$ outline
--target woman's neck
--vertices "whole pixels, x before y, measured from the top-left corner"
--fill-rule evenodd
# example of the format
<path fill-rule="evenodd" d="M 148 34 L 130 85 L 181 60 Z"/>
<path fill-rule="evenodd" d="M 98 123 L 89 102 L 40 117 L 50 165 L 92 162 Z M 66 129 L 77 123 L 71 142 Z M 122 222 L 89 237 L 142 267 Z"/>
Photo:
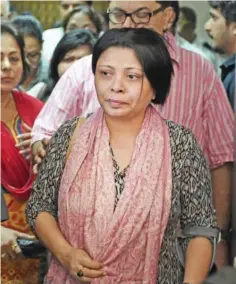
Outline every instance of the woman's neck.
<path fill-rule="evenodd" d="M 10 91 L 6 92 L 2 91 L 1 94 L 1 108 L 2 108 L 6 107 L 9 103 L 9 102 L 13 100 L 12 92 Z"/>
<path fill-rule="evenodd" d="M 137 136 L 140 130 L 141 129 L 145 114 L 144 114 L 137 117 L 122 119 L 115 117 L 110 117 L 105 115 L 106 122 L 110 133 L 110 138 L 111 144 L 114 140 L 118 141 L 121 140 L 126 141 L 125 137 L 126 138 L 130 140 L 136 139 Z"/>
<path fill-rule="evenodd" d="M 24 89 L 24 90 L 28 90 L 29 87 L 32 82 L 35 78 L 35 74 L 31 74 L 33 75 L 29 75 L 26 80 L 22 83 L 22 85 Z"/>

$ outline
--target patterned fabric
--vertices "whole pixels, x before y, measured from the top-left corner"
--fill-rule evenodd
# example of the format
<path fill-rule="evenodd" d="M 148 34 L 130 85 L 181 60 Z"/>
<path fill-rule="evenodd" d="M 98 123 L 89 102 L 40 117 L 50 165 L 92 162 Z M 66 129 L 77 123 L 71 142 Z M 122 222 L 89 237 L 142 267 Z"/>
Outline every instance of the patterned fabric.
<path fill-rule="evenodd" d="M 30 259 L 10 260 L 1 259 L 1 283 L 6 284 L 37 284 L 38 278 L 39 264 L 39 260 Z M 32 234 L 26 220 L 25 209 L 26 211 L 26 201 L 20 201 L 14 198 L 11 194 L 5 193 L 4 196 L 5 201 L 8 208 L 9 220 L 1 223 L 2 226 L 21 232 L 29 234 Z"/>
<path fill-rule="evenodd" d="M 115 186 L 116 190 L 115 203 L 115 209 L 118 202 L 124 189 L 125 183 L 125 179 L 126 173 L 129 167 L 128 165 L 125 169 L 124 168 L 121 172 L 119 166 L 115 159 L 113 151 L 111 145 L 110 146 L 110 151 L 112 156 L 114 172 Z"/>
<path fill-rule="evenodd" d="M 6 190 L 4 197 L 8 209 L 9 217 L 7 221 L 1 223 L 1 226 L 24 233 L 31 234 L 32 233 L 26 221 L 25 208 L 26 210 L 26 199 L 32 186 L 32 183 L 29 164 L 19 152 L 19 150 L 15 147 L 16 141 L 16 136 L 26 132 L 22 124 L 23 122 L 31 128 L 35 119 L 43 105 L 39 100 L 30 97 L 26 94 L 15 90 L 12 92 L 17 111 L 16 115 L 12 121 L 5 122 L 1 121 L 1 182 L 4 186 Z M 1 281 L 5 284 L 37 284 L 39 264 L 39 260 L 26 259 L 16 260 L 9 260 L 1 259 Z"/>
<path fill-rule="evenodd" d="M 125 189 L 114 213 L 115 197 L 115 188 L 112 159 L 109 144 L 109 131 L 106 124 L 102 108 L 87 120 L 77 131 L 71 148 L 71 152 L 64 171 L 59 190 L 58 204 L 59 208 L 59 224 L 61 232 L 72 246 L 82 248 L 94 259 L 100 260 L 103 264 L 103 268 L 107 275 L 102 280 L 102 284 L 119 283 L 154 283 L 157 275 L 159 253 L 171 206 L 171 190 L 172 186 L 171 173 L 171 160 L 168 128 L 157 112 L 153 107 L 149 107 L 146 111 L 144 122 L 137 137 L 130 166 L 126 176 Z M 69 274 L 67 270 L 58 265 L 58 261 L 53 257 L 49 270 L 47 278 L 48 283 L 76 283 L 74 277 Z M 99 284 L 101 279 L 94 279 L 93 284 Z"/>
<path fill-rule="evenodd" d="M 7 284 L 35 284 L 38 280 L 39 260 L 25 259 L 23 260 L 9 261 L 1 259 L 1 279 L 2 283 Z M 6 205 L 8 209 L 9 219 L 6 221 L 1 223 L 2 226 L 18 231 L 29 234 L 31 234 L 30 229 L 26 221 L 25 211 L 26 207 L 26 202 L 18 200 L 8 193 L 4 193 L 4 198 Z M 11 132 L 16 142 L 16 136 L 26 132 L 22 126 L 22 121 L 18 114 L 13 121 L 11 126 L 9 129 Z"/>
<path fill-rule="evenodd" d="M 229 161 L 233 161 L 233 131 L 234 122 L 233 113 L 222 84 L 215 72 L 213 66 L 206 60 L 199 55 L 177 46 L 174 37 L 170 34 L 166 32 L 167 45 L 174 63 L 174 74 L 171 85 L 170 93 L 164 106 L 159 109 L 164 118 L 171 120 L 192 130 L 206 157 L 209 163 L 211 168 L 215 168 Z M 45 137 L 50 138 L 63 122 L 77 116 L 85 117 L 100 107 L 97 98 L 94 82 L 94 78 L 91 67 L 91 55 L 76 62 L 62 77 L 57 84 L 45 106 L 36 120 L 34 126 L 32 143 Z"/>
<path fill-rule="evenodd" d="M 157 284 L 179 284 L 183 283 L 184 272 L 178 260 L 175 244 L 178 224 L 183 228 L 187 225 L 194 225 L 214 228 L 216 226 L 215 213 L 212 203 L 212 196 L 210 176 L 208 166 L 200 148 L 190 130 L 184 128 L 169 121 L 166 121 L 169 130 L 172 161 L 172 182 L 173 186 L 172 191 L 171 209 L 168 223 L 162 243 L 158 268 Z M 74 119 L 63 124 L 53 137 L 50 144 L 47 157 L 43 160 L 39 174 L 33 188 L 33 192 L 28 203 L 27 211 L 28 221 L 32 229 L 34 229 L 36 219 L 39 212 L 48 212 L 57 218 L 58 212 L 58 192 L 65 164 L 65 160 L 68 146 L 71 137 L 77 124 L 78 118 Z M 186 239 L 182 247 L 186 247 L 186 243 L 190 240 Z"/>

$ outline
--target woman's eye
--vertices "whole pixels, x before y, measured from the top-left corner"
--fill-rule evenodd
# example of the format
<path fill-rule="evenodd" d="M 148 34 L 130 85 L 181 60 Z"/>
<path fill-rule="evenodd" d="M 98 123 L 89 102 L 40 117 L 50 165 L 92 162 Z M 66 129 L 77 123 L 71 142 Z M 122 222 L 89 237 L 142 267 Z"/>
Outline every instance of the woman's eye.
<path fill-rule="evenodd" d="M 75 60 L 72 58 L 66 58 L 62 60 L 64 61 L 63 62 L 67 63 L 71 63 Z"/>
<path fill-rule="evenodd" d="M 18 62 L 20 59 L 17 57 L 13 57 L 9 59 L 13 62 Z"/>
<path fill-rule="evenodd" d="M 137 79 L 137 76 L 133 74 L 129 74 L 128 77 L 129 79 L 134 80 L 132 79 Z"/>
<path fill-rule="evenodd" d="M 110 74 L 106 71 L 101 71 L 101 74 L 105 76 L 108 76 Z"/>

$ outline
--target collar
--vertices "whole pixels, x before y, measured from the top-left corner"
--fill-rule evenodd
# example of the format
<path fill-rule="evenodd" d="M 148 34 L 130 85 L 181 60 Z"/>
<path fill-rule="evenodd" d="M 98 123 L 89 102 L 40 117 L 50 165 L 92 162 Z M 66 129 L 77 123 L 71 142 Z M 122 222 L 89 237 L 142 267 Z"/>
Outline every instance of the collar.
<path fill-rule="evenodd" d="M 220 67 L 223 68 L 228 68 L 235 65 L 236 61 L 236 53 L 235 53 L 227 59 Z"/>
<path fill-rule="evenodd" d="M 167 47 L 170 54 L 172 60 L 179 64 L 180 56 L 179 48 L 177 45 L 175 37 L 172 33 L 168 32 L 165 32 L 164 37 L 167 42 Z"/>

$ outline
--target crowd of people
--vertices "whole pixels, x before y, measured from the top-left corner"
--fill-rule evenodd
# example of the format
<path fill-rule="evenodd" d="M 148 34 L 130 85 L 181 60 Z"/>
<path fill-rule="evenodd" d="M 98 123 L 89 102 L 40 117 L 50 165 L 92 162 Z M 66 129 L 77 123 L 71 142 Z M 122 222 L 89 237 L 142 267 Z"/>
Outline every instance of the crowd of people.
<path fill-rule="evenodd" d="M 92 1 L 65 0 L 60 2 L 61 19 L 50 29 L 44 31 L 39 19 L 27 11 L 18 15 L 12 15 L 9 0 L 2 0 L 1 5 L 1 226 L 1 282 L 7 284 L 108 283 L 157 283 L 161 284 L 202 283 L 221 268 L 233 263 L 236 253 L 232 249 L 235 236 L 233 193 L 234 134 L 236 38 L 236 1 L 209 1 L 209 18 L 204 27 L 211 40 L 211 44 L 202 43 L 196 33 L 197 16 L 192 8 L 180 6 L 178 1 L 108 1 L 106 13 L 102 15 L 94 9 Z"/>

